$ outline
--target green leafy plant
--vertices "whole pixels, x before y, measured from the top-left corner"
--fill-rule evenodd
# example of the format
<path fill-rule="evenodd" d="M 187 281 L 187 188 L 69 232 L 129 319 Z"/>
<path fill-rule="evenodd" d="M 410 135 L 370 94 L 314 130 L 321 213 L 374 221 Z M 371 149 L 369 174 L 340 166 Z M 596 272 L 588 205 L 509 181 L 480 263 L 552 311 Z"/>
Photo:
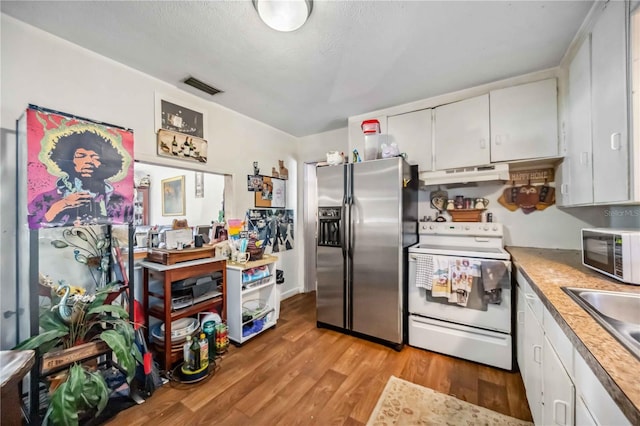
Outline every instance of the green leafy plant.
<path fill-rule="evenodd" d="M 85 343 L 96 341 L 104 341 L 116 357 L 118 365 L 126 372 L 127 382 L 131 382 L 135 374 L 137 362 L 142 363 L 142 358 L 139 350 L 135 343 L 135 332 L 126 310 L 120 306 L 106 302 L 119 292 L 119 284 L 109 284 L 99 289 L 92 295 L 83 294 L 82 290 L 77 288 L 73 296 L 71 287 L 61 283 L 57 286 L 51 285 L 51 305 L 41 307 L 40 320 L 41 333 L 20 343 L 15 349 L 34 349 L 41 355 L 54 350 L 67 349 Z M 68 369 L 66 380 L 56 388 L 52 395 L 45 419 L 50 423 L 66 425 L 77 425 L 79 421 L 79 413 L 94 410 L 96 418 L 105 408 L 109 397 L 109 388 L 100 371 L 93 371 L 81 364 L 75 363 Z"/>

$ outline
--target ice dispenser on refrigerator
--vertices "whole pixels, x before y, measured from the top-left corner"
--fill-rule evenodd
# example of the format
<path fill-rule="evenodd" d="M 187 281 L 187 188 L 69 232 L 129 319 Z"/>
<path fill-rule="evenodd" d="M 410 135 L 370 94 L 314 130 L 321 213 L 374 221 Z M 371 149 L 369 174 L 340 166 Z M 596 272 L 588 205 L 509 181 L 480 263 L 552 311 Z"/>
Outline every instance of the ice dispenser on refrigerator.
<path fill-rule="evenodd" d="M 340 236 L 341 234 L 341 209 L 334 207 L 318 207 L 318 222 L 319 226 L 318 235 L 318 246 L 341 247 L 341 242 Z"/>

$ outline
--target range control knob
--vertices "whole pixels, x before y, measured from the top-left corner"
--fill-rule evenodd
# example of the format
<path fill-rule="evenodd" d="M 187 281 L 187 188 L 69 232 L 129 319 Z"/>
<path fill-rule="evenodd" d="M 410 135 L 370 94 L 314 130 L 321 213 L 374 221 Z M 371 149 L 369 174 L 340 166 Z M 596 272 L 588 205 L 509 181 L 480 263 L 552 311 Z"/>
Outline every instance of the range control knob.
<path fill-rule="evenodd" d="M 492 231 L 498 231 L 498 228 L 495 224 L 492 229 L 494 230 Z"/>
<path fill-rule="evenodd" d="M 434 230 L 435 226 L 434 228 L 434 225 L 429 225 L 429 229 L 432 230 Z"/>
<path fill-rule="evenodd" d="M 489 231 L 489 229 L 490 229 L 488 225 L 485 225 L 483 228 L 484 231 Z"/>
<path fill-rule="evenodd" d="M 464 229 L 466 230 L 470 230 L 470 226 L 468 225 L 466 225 Z"/>

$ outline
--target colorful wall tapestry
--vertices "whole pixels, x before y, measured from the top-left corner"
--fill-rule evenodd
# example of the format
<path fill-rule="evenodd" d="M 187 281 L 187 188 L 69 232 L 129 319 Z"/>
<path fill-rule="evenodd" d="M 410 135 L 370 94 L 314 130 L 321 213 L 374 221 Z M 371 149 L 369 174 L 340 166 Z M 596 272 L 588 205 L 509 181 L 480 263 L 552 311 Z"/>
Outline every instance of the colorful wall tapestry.
<path fill-rule="evenodd" d="M 249 233 L 255 233 L 258 240 L 262 240 L 266 254 L 279 252 L 293 249 L 294 239 L 293 229 L 294 225 L 294 210 L 290 209 L 249 209 L 247 212 L 246 222 Z"/>
<path fill-rule="evenodd" d="M 31 106 L 26 112 L 27 128 L 27 192 L 29 229 L 57 226 L 102 224 L 107 223 L 119 224 L 131 222 L 133 215 L 133 134 L 131 130 L 79 118 L 62 113 Z"/>

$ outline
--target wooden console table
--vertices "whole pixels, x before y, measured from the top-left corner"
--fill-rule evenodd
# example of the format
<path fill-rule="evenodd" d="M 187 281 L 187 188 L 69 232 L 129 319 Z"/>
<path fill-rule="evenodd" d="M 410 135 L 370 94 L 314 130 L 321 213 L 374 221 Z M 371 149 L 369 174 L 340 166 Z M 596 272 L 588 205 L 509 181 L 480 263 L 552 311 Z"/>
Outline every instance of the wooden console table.
<path fill-rule="evenodd" d="M 182 358 L 182 351 L 171 353 L 171 323 L 178 319 L 193 316 L 201 312 L 214 308 L 218 309 L 223 320 L 226 320 L 226 257 L 217 258 L 208 258 L 189 261 L 168 265 L 146 261 L 142 261 L 138 264 L 143 268 L 143 304 L 145 315 L 146 327 L 145 332 L 148 336 L 150 327 L 149 320 L 150 316 L 163 320 L 165 325 L 164 330 L 164 346 L 163 367 L 168 371 L 174 363 Z M 206 300 L 178 310 L 172 311 L 171 300 L 171 284 L 176 281 L 212 273 L 218 271 L 222 272 L 222 295 Z M 163 286 L 163 293 L 149 291 L 149 274 L 161 275 Z M 149 296 L 164 300 L 162 305 L 149 305 Z"/>

